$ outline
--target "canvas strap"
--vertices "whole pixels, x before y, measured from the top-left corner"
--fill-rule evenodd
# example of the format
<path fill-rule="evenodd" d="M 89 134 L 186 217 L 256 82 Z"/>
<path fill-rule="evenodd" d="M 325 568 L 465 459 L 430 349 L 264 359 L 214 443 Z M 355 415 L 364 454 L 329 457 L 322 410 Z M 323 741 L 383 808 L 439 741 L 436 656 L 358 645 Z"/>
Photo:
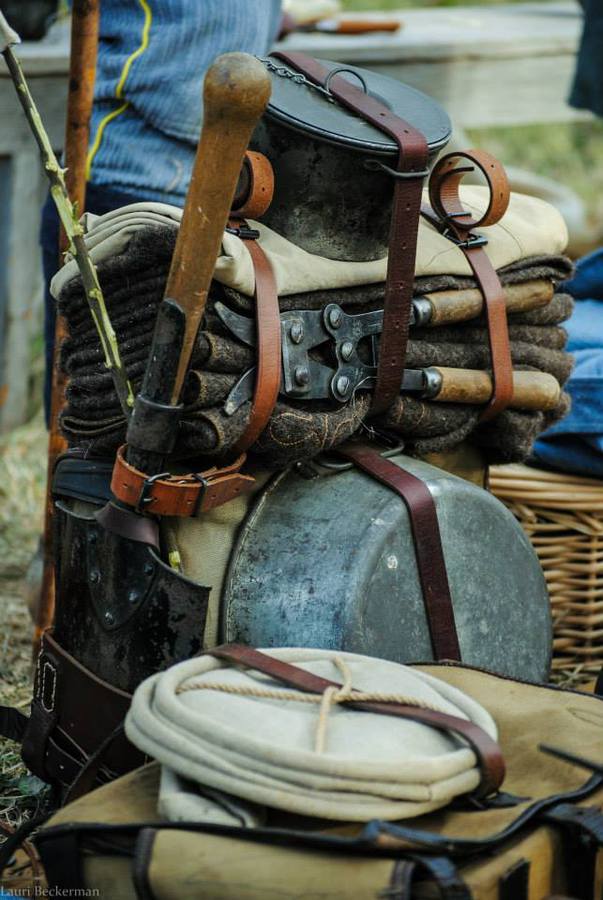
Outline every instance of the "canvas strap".
<path fill-rule="evenodd" d="M 434 657 L 437 661 L 446 660 L 462 661 L 461 654 L 436 509 L 433 497 L 424 481 L 382 456 L 372 448 L 350 444 L 338 449 L 340 453 L 369 475 L 396 493 L 403 501 L 408 511 L 411 527 L 421 588 Z"/>
<path fill-rule="evenodd" d="M 486 797 L 497 791 L 504 779 L 505 765 L 500 747 L 489 735 L 478 726 L 468 720 L 432 710 L 398 703 L 346 700 L 345 704 L 355 709 L 413 720 L 447 733 L 453 733 L 467 742 L 476 755 L 482 777 L 475 796 Z M 236 665 L 242 665 L 268 675 L 281 682 L 302 691 L 321 694 L 331 687 L 342 688 L 341 684 L 318 676 L 304 669 L 277 659 L 254 649 L 236 644 L 227 644 L 205 651 L 209 655 Z"/>
<path fill-rule="evenodd" d="M 509 185 L 503 166 L 492 156 L 481 149 L 448 154 L 440 159 L 434 168 L 429 180 L 429 194 L 431 207 L 422 207 L 423 215 L 442 232 L 453 239 L 464 254 L 471 268 L 484 299 L 492 365 L 493 393 L 481 416 L 482 421 L 492 419 L 506 408 L 513 398 L 513 371 L 507 317 L 505 294 L 496 271 L 484 249 L 485 238 L 472 234 L 473 229 L 492 225 L 499 221 L 507 210 L 510 197 Z M 459 186 L 465 175 L 477 169 L 484 176 L 489 192 L 489 200 L 486 210 L 475 217 L 465 209 L 459 195 Z"/>
<path fill-rule="evenodd" d="M 372 415 L 382 412 L 394 402 L 400 393 L 408 338 L 423 179 L 428 175 L 428 146 L 424 135 L 408 122 L 396 115 L 376 98 L 365 93 L 347 80 L 337 75 L 331 76 L 328 69 L 316 60 L 302 53 L 278 51 L 272 54 L 320 86 L 327 86 L 332 96 L 344 106 L 394 139 L 398 147 L 397 169 L 392 171 L 395 181 L 389 240 L 389 249 L 385 291 L 383 331 L 380 342 L 377 376 L 371 407 Z"/>

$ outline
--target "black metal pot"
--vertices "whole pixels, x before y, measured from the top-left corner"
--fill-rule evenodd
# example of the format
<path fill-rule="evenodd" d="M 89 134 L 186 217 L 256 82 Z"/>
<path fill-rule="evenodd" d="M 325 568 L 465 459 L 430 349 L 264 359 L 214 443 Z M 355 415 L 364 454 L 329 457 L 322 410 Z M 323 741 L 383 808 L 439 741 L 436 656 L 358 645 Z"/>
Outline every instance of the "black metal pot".
<path fill-rule="evenodd" d="M 0 8 L 10 24 L 18 33 L 23 40 L 39 40 L 44 37 L 57 12 L 59 0 L 0 0 Z"/>
<path fill-rule="evenodd" d="M 386 256 L 394 180 L 376 164 L 395 166 L 398 150 L 393 139 L 329 98 L 328 94 L 309 84 L 280 60 L 269 58 L 266 63 L 272 77 L 272 95 L 268 107 L 251 140 L 251 148 L 260 151 L 270 159 L 275 173 L 275 192 L 271 206 L 262 217 L 263 223 L 309 252 L 329 258 L 352 261 L 377 259 Z M 452 125 L 445 111 L 432 99 L 420 92 L 389 77 L 347 64 L 340 76 L 365 86 L 368 93 L 423 132 L 427 140 L 431 162 L 449 140 Z M 328 70 L 343 68 L 338 63 L 320 60 Z"/>

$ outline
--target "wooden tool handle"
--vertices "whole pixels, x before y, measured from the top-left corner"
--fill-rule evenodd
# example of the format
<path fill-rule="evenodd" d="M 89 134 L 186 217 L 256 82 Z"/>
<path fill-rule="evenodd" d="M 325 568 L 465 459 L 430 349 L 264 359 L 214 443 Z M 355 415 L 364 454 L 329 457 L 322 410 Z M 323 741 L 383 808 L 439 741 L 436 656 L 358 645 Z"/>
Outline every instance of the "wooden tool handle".
<path fill-rule="evenodd" d="M 338 34 L 362 34 L 374 32 L 395 32 L 399 30 L 401 26 L 401 22 L 397 20 L 369 20 L 341 19 L 337 21 L 337 28 L 336 30 Z"/>
<path fill-rule="evenodd" d="M 217 58 L 206 74 L 204 85 L 204 120 L 180 228 L 172 261 L 166 289 L 166 297 L 176 301 L 186 313 L 187 321 L 180 361 L 172 395 L 172 404 L 177 404 L 200 322 L 204 312 L 206 299 L 246 150 L 252 133 L 268 102 L 271 88 L 270 78 L 263 64 L 250 55 L 242 53 L 228 53 Z"/>
<path fill-rule="evenodd" d="M 492 377 L 486 372 L 478 370 L 458 369 L 442 367 L 432 367 L 441 378 L 441 387 L 437 396 L 433 398 L 439 402 L 447 402 L 476 405 L 486 404 L 490 399 L 493 391 Z M 546 410 L 554 408 L 559 400 L 561 389 L 556 379 L 551 374 L 529 371 L 513 371 L 513 398 L 510 404 L 511 408 L 527 410 Z"/>
<path fill-rule="evenodd" d="M 479 316 L 482 311 L 484 302 L 482 292 L 478 288 L 459 291 L 441 291 L 425 295 L 431 306 L 432 312 L 429 326 L 451 324 L 470 320 Z M 512 313 L 526 312 L 546 306 L 552 299 L 554 291 L 553 282 L 544 280 L 537 280 L 525 284 L 509 285 L 504 288 L 507 312 Z"/>

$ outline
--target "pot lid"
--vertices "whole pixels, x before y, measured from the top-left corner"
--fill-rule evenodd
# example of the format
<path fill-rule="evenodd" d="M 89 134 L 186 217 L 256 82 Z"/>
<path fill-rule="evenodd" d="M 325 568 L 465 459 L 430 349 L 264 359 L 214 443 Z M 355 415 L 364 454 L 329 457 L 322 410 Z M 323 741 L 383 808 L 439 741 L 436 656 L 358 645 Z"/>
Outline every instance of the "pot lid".
<path fill-rule="evenodd" d="M 269 57 L 263 61 L 271 75 L 272 92 L 265 116 L 297 131 L 310 135 L 327 142 L 383 154 L 395 154 L 398 146 L 391 137 L 335 101 L 331 100 L 324 90 L 311 84 L 296 70 L 278 58 Z M 424 134 L 431 152 L 446 145 L 451 133 L 451 122 L 446 112 L 436 101 L 419 91 L 393 78 L 359 67 L 321 59 L 320 63 L 328 70 L 340 69 L 340 76 L 361 89 L 364 83 L 368 92 L 396 114 L 405 119 Z"/>

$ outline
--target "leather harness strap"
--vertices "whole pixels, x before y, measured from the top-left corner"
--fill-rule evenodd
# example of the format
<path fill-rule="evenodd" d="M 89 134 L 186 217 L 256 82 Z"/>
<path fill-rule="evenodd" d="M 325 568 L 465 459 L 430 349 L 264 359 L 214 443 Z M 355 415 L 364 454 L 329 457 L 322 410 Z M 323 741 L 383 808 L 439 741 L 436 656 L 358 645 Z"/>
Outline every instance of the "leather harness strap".
<path fill-rule="evenodd" d="M 481 150 L 451 153 L 441 158 L 434 168 L 429 181 L 430 208 L 423 209 L 424 216 L 439 229 L 451 234 L 467 259 L 484 298 L 489 338 L 494 389 L 490 400 L 480 416 L 483 421 L 492 419 L 508 406 L 513 396 L 513 370 L 508 329 L 505 295 L 496 271 L 480 242 L 480 237 L 471 234 L 472 229 L 492 225 L 499 221 L 506 211 L 510 196 L 508 181 L 503 167 L 493 156 Z M 459 186 L 464 176 L 477 168 L 483 174 L 490 192 L 489 202 L 486 211 L 474 218 L 464 207 L 459 195 Z M 459 161 L 467 160 L 471 165 L 459 165 Z"/>
<path fill-rule="evenodd" d="M 361 446 L 347 445 L 337 450 L 365 472 L 398 494 L 404 502 L 409 514 L 421 587 L 434 656 L 436 660 L 448 660 L 461 661 L 461 654 L 435 504 L 431 493 L 423 481 L 370 448 Z"/>
<path fill-rule="evenodd" d="M 395 703 L 367 701 L 360 702 L 345 698 L 343 702 L 353 708 L 384 715 L 389 715 L 413 720 L 447 733 L 451 732 L 465 740 L 476 754 L 482 777 L 475 796 L 486 797 L 497 791 L 505 777 L 505 765 L 500 747 L 486 732 L 470 721 L 432 710 Z M 251 648 L 236 644 L 227 644 L 205 651 L 207 655 L 256 670 L 301 691 L 320 694 L 331 687 L 341 688 L 341 684 L 318 676 L 302 668 L 285 662 Z"/>
<path fill-rule="evenodd" d="M 371 407 L 372 414 L 383 412 L 397 399 L 401 388 L 408 337 L 423 178 L 428 174 L 429 151 L 425 136 L 408 122 L 397 116 L 376 98 L 363 92 L 341 76 L 335 75 L 331 78 L 329 71 L 316 60 L 301 53 L 280 51 L 272 54 L 303 74 L 313 82 L 329 89 L 330 93 L 343 105 L 396 141 L 399 151 L 396 170 L 390 172 L 395 178 L 384 305 L 384 323 L 380 343 L 377 376 Z"/>
<path fill-rule="evenodd" d="M 272 165 L 266 156 L 260 152 L 247 150 L 245 155 L 242 174 L 245 178 L 244 192 L 235 196 L 231 212 L 238 218 L 249 218 L 257 220 L 267 211 L 273 198 L 274 190 L 274 173 Z"/>
<path fill-rule="evenodd" d="M 232 500 L 253 486 L 254 478 L 241 473 L 240 469 L 246 459 L 244 453 L 230 465 L 219 469 L 215 467 L 202 472 L 177 475 L 166 473 L 150 477 L 135 468 L 125 460 L 125 444 L 117 452 L 110 489 L 118 500 L 137 511 L 159 516 L 170 516 L 189 517 L 212 509 Z"/>
<path fill-rule="evenodd" d="M 258 438 L 266 426 L 276 404 L 281 383 L 281 327 L 279 303 L 276 282 L 270 262 L 255 238 L 245 236 L 253 233 L 247 228 L 242 228 L 240 235 L 251 257 L 255 276 L 255 305 L 257 361 L 254 393 L 248 425 L 233 450 L 239 454 L 247 450 Z M 241 223 L 231 220 L 231 225 L 235 227 Z"/>

